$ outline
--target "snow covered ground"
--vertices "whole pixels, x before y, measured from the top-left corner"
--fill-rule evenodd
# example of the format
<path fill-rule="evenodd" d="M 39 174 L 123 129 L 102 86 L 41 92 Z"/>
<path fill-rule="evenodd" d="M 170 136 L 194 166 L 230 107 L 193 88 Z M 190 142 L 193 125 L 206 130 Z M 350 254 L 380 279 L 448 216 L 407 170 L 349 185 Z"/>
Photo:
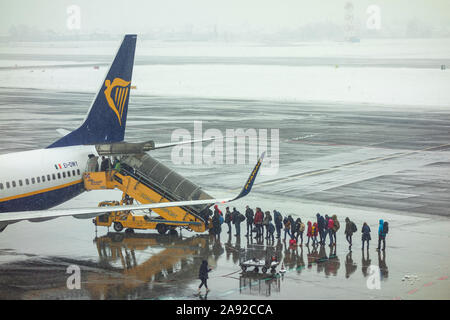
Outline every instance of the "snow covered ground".
<path fill-rule="evenodd" d="M 354 44 L 334 42 L 300 43 L 281 46 L 271 46 L 259 44 L 196 43 L 160 43 L 139 40 L 136 52 L 136 59 L 146 56 L 184 57 L 237 57 L 232 64 L 137 64 L 134 69 L 133 82 L 137 87 L 135 94 L 146 94 L 164 96 L 178 96 L 274 100 L 287 101 L 380 104 L 395 108 L 419 106 L 450 108 L 450 71 L 441 69 L 437 61 L 435 68 L 396 67 L 364 67 L 364 60 L 369 66 L 374 59 L 392 59 L 400 62 L 404 59 L 441 59 L 446 62 L 450 57 L 450 39 L 430 39 L 426 40 L 369 40 Z M 118 42 L 83 42 L 59 44 L 13 44 L 0 46 L 0 66 L 29 65 L 42 65 L 42 68 L 26 69 L 0 69 L 0 87 L 38 88 L 68 91 L 81 91 L 96 92 L 103 79 L 108 67 L 102 66 L 97 70 L 92 67 L 44 68 L 49 64 L 62 64 L 57 61 L 37 61 L 27 62 L 10 60 L 12 54 L 50 54 L 55 60 L 59 56 L 79 54 L 84 63 L 100 54 L 113 55 Z M 283 57 L 306 58 L 326 58 L 327 64 L 335 57 L 357 59 L 363 59 L 362 66 L 345 66 L 333 65 L 295 66 L 248 64 L 248 60 L 239 61 L 239 57 L 271 57 L 278 60 Z M 1 60 L 2 54 L 7 54 L 9 61 Z M 66 59 L 63 64 L 71 64 Z"/>
<path fill-rule="evenodd" d="M 302 101 L 375 104 L 383 104 L 396 107 L 427 106 L 450 108 L 450 71 L 437 69 L 379 68 L 345 68 L 320 66 L 308 67 L 245 65 L 154 65 L 138 66 L 134 69 L 133 82 L 137 87 L 135 94 L 146 94 L 164 96 L 179 96 L 252 99 L 263 99 L 287 101 Z M 35 88 L 68 91 L 96 91 L 104 78 L 106 67 L 102 67 L 98 70 L 92 68 L 68 68 L 5 70 L 0 70 L 0 87 Z"/>

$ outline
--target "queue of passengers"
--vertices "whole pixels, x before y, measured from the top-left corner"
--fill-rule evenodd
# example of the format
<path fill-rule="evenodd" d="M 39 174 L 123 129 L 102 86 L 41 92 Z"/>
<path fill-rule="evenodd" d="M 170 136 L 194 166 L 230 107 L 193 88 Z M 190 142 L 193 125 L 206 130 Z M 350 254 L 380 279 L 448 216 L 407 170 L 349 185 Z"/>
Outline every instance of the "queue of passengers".
<path fill-rule="evenodd" d="M 109 157 L 102 156 L 100 165 L 99 167 L 98 158 L 100 157 L 93 155 L 95 154 L 88 154 L 88 159 L 86 171 L 89 172 L 97 172 L 102 171 L 100 172 L 108 171 L 114 169 L 120 172 L 121 167 L 119 159 L 115 156 L 112 161 Z"/>
<path fill-rule="evenodd" d="M 224 218 L 222 212 L 216 204 L 212 216 L 212 232 L 220 237 L 221 227 L 221 223 L 226 223 L 228 227 L 227 234 L 232 234 L 232 225 L 235 225 L 235 236 L 240 238 L 241 228 L 241 223 L 246 220 L 246 237 L 253 237 L 254 232 L 256 239 L 264 238 L 268 240 L 274 241 L 276 232 L 276 238 L 281 240 L 284 231 L 284 242 L 289 235 L 291 245 L 297 245 L 302 246 L 304 241 L 303 235 L 306 230 L 306 245 L 309 246 L 311 240 L 313 246 L 318 245 L 324 246 L 328 235 L 329 247 L 336 246 L 337 240 L 336 234 L 340 228 L 340 223 L 336 215 L 329 216 L 327 215 L 323 216 L 319 213 L 316 214 L 316 222 L 307 221 L 306 227 L 300 218 L 295 219 L 290 215 L 284 218 L 278 210 L 273 210 L 273 220 L 270 211 L 263 212 L 258 206 L 254 211 L 247 205 L 244 217 L 235 207 L 232 212 L 227 206 Z M 385 250 L 385 240 L 389 229 L 387 221 L 380 220 L 378 231 L 378 250 Z M 353 244 L 352 239 L 353 235 L 357 230 L 357 225 L 347 217 L 345 220 L 345 236 L 351 250 Z M 362 238 L 362 250 L 366 245 L 367 251 L 369 248 L 369 242 L 371 239 L 371 231 L 368 224 L 364 222 L 361 229 Z M 384 247 L 381 249 L 381 241 Z"/>

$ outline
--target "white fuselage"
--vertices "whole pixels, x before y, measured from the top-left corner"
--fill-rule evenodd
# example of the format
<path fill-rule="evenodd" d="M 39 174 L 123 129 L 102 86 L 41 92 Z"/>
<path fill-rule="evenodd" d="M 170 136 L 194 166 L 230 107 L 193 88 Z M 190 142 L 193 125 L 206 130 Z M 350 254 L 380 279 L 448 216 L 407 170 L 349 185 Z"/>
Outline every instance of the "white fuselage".
<path fill-rule="evenodd" d="M 89 153 L 98 156 L 94 145 L 88 146 L 74 146 L 34 150 L 0 155 L 0 212 L 35 210 L 44 210 L 62 203 L 71 199 L 84 191 L 82 176 L 86 169 Z"/>

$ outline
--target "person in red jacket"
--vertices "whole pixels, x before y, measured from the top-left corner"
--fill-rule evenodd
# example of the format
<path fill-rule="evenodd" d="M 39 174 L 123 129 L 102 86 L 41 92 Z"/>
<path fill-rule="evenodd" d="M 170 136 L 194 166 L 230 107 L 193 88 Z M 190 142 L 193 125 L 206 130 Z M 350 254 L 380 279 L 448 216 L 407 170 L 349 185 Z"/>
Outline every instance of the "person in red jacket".
<path fill-rule="evenodd" d="M 333 234 L 334 220 L 331 218 L 329 218 L 328 223 L 328 229 L 330 241 L 330 247 L 333 246 Z"/>
<path fill-rule="evenodd" d="M 254 222 L 257 233 L 256 237 L 258 238 L 263 235 L 263 229 L 262 231 L 263 226 L 262 224 L 264 216 L 264 215 L 261 209 L 260 208 L 256 208 L 255 216 L 254 218 Z"/>
<path fill-rule="evenodd" d="M 318 227 L 317 221 L 316 223 L 315 221 L 312 227 L 312 233 L 313 241 L 313 245 L 317 244 Z"/>
<path fill-rule="evenodd" d="M 308 239 L 306 244 L 308 247 L 310 239 L 313 236 L 312 231 L 312 225 L 311 221 L 308 221 L 307 224 L 307 235 Z M 313 243 L 314 245 L 314 241 L 313 239 Z"/>

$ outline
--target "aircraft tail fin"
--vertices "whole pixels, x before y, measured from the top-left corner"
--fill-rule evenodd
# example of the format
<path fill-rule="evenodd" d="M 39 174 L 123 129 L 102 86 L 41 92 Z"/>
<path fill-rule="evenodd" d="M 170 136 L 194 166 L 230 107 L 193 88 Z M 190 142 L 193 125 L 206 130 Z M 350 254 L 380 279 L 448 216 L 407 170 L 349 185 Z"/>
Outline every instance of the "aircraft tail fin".
<path fill-rule="evenodd" d="M 46 148 L 63 147 L 77 145 L 89 145 L 101 143 L 110 143 L 123 141 L 125 133 L 125 129 L 130 92 L 136 42 L 136 35 L 125 35 L 121 44 L 106 76 L 92 104 L 84 121 L 80 127 L 66 135 Z"/>

